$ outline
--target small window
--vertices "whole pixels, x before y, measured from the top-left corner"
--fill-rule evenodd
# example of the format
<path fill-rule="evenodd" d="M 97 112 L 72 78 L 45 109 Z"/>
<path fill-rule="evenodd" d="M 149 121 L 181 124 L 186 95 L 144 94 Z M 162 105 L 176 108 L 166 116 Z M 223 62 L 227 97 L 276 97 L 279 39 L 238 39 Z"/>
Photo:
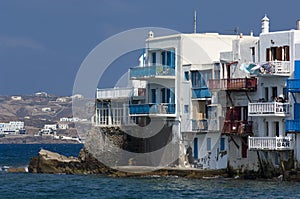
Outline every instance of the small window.
<path fill-rule="evenodd" d="M 207 151 L 211 151 L 211 138 L 207 138 Z"/>
<path fill-rule="evenodd" d="M 185 81 L 189 81 L 190 77 L 189 76 L 189 71 L 185 71 L 184 74 L 184 79 Z"/>
<path fill-rule="evenodd" d="M 188 113 L 189 111 L 189 106 L 188 105 L 184 105 L 184 113 Z"/>
<path fill-rule="evenodd" d="M 225 151 L 225 138 L 221 138 L 220 141 L 220 151 Z"/>

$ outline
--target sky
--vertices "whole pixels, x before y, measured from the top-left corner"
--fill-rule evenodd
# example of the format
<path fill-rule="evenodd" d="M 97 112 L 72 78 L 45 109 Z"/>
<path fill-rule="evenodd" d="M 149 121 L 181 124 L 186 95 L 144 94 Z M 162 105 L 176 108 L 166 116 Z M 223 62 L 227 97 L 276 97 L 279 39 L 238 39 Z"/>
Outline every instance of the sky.
<path fill-rule="evenodd" d="M 197 10 L 197 32 L 218 32 L 222 34 L 234 34 L 234 30 L 237 26 L 245 36 L 252 30 L 257 37 L 261 30 L 261 20 L 266 13 L 270 20 L 270 31 L 296 29 L 296 22 L 300 17 L 300 0 L 270 1 L 254 0 L 250 1 L 234 0 L 189 0 L 185 1 L 179 0 L 59 0 L 0 0 L 0 95 L 32 94 L 41 91 L 57 95 L 71 95 L 76 74 L 81 64 L 90 51 L 107 38 L 126 30 L 142 27 L 159 27 L 172 29 L 180 32 L 187 33 L 193 32 L 193 20 L 194 10 Z M 130 68 L 138 64 L 138 52 L 133 52 L 116 60 L 99 82 L 99 87 L 103 88 L 114 86 L 115 81 Z"/>

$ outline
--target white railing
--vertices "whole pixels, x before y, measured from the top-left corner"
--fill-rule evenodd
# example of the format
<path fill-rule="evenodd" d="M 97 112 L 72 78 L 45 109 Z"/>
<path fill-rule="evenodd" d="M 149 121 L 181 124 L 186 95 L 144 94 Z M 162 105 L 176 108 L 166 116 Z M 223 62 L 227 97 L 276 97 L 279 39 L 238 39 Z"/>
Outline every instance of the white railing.
<path fill-rule="evenodd" d="M 290 137 L 248 137 L 248 146 L 249 150 L 293 150 L 294 142 L 292 138 Z"/>
<path fill-rule="evenodd" d="M 255 103 L 249 103 L 248 106 L 249 110 L 248 115 L 251 116 L 287 116 L 289 113 L 289 103 L 273 102 L 259 102 Z"/>
<path fill-rule="evenodd" d="M 134 88 L 110 88 L 108 89 L 97 89 L 97 99 L 107 99 L 124 98 L 128 98 L 132 95 L 133 89 Z"/>
<path fill-rule="evenodd" d="M 290 73 L 290 61 L 273 61 L 271 62 L 270 63 L 271 67 L 272 65 L 272 69 L 271 73 L 281 75 L 288 75 L 289 77 Z"/>

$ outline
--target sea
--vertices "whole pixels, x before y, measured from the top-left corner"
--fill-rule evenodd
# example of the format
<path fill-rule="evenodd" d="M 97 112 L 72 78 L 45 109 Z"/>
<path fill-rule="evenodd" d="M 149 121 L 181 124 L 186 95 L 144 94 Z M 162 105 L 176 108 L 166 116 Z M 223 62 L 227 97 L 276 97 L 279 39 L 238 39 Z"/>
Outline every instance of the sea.
<path fill-rule="evenodd" d="M 228 198 L 270 198 L 300 198 L 300 183 L 294 182 L 286 182 L 278 180 L 260 180 L 222 179 L 190 179 L 173 176 L 167 177 L 152 176 L 131 178 L 109 177 L 101 175 L 75 175 L 53 174 L 10 173 L 1 170 L 0 175 L 0 199 L 7 198 L 17 199 L 30 198 L 36 198 L 40 199 L 45 198 L 65 199 L 70 198 L 152 198 Z M 77 144 L 4 144 L 0 146 L 0 168 L 5 167 L 27 167 L 31 157 L 36 156 L 39 150 L 43 148 L 69 156 L 77 156 L 83 145 Z"/>

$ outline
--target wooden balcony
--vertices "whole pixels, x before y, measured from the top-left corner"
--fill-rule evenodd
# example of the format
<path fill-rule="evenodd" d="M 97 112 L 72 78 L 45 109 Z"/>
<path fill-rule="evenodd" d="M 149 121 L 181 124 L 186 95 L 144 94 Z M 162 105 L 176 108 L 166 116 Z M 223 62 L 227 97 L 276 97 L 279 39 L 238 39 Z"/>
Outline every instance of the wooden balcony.
<path fill-rule="evenodd" d="M 238 78 L 234 79 L 217 79 L 209 80 L 208 84 L 208 88 L 211 90 L 219 90 L 238 91 L 255 91 L 257 88 L 257 79 L 255 78 Z"/>
<path fill-rule="evenodd" d="M 248 115 L 251 116 L 280 116 L 285 117 L 289 115 L 289 103 L 275 102 L 258 102 L 254 103 L 249 103 L 248 106 Z"/>
<path fill-rule="evenodd" d="M 222 134 L 232 134 L 236 135 L 245 136 L 252 135 L 253 133 L 252 126 L 253 122 L 251 121 L 225 121 L 222 130 Z"/>
<path fill-rule="evenodd" d="M 271 150 L 278 151 L 289 150 L 293 150 L 294 142 L 294 140 L 290 137 L 249 137 L 248 140 L 248 146 L 249 150 Z"/>

